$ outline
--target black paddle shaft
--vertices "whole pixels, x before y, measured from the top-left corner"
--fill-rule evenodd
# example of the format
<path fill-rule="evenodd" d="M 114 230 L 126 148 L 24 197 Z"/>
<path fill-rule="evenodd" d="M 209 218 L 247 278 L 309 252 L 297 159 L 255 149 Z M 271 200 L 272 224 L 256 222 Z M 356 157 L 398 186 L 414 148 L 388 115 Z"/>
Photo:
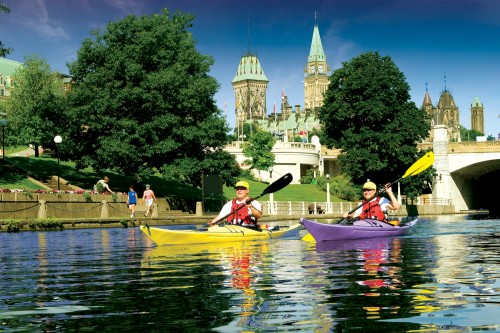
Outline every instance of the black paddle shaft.
<path fill-rule="evenodd" d="M 293 176 L 289 173 L 288 173 L 283 176 L 265 188 L 263 192 L 259 195 L 252 200 L 254 200 L 258 199 L 267 194 L 273 193 L 278 191 L 287 186 L 293 180 Z M 228 214 L 222 217 L 216 221 L 211 224 L 217 224 L 224 220 L 228 217 L 241 209 L 247 206 L 243 205 L 242 205 L 235 210 Z"/>

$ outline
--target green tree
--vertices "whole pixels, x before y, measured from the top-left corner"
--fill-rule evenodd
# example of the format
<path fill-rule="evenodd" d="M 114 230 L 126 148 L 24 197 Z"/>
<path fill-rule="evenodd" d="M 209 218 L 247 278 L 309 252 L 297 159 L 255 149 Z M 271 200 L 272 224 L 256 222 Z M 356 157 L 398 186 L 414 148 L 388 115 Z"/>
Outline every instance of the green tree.
<path fill-rule="evenodd" d="M 259 171 L 259 176 L 262 169 L 266 171 L 275 164 L 275 155 L 271 152 L 275 143 L 276 142 L 271 133 L 266 131 L 258 130 L 252 134 L 248 141 L 243 144 L 242 152 L 245 156 L 250 158 L 244 162 L 251 164 L 251 168 Z"/>
<path fill-rule="evenodd" d="M 237 141 L 247 141 L 252 135 L 254 133 L 258 131 L 258 129 L 257 125 L 253 122 L 249 123 L 250 122 L 246 122 L 242 124 L 244 125 L 237 128 L 235 128 L 234 131 L 233 139 Z"/>
<path fill-rule="evenodd" d="M 4 57 L 10 53 L 12 52 L 12 48 L 6 48 L 0 40 L 0 57 Z M 10 8 L 4 5 L 2 0 L 0 0 L 0 13 L 10 13 Z"/>
<path fill-rule="evenodd" d="M 460 132 L 461 140 L 464 141 L 476 141 L 476 137 L 484 135 L 484 134 L 476 130 L 472 129 L 467 129 L 461 125 L 460 126 Z"/>
<path fill-rule="evenodd" d="M 342 150 L 339 160 L 343 173 L 349 176 L 357 184 L 364 183 L 368 177 L 379 184 L 387 183 L 399 178 L 418 158 L 417 143 L 422 141 L 428 134 L 430 127 L 426 113 L 420 109 L 410 100 L 409 87 L 403 74 L 388 56 L 381 57 L 378 52 L 367 52 L 343 63 L 342 67 L 334 71 L 330 78 L 330 84 L 325 94 L 324 104 L 319 113 L 322 129 L 321 137 L 322 143 Z M 422 178 L 406 177 L 403 183 L 415 182 L 422 183 Z"/>
<path fill-rule="evenodd" d="M 54 147 L 54 136 L 58 134 L 61 127 L 65 123 L 64 116 L 64 89 L 63 82 L 59 77 L 57 73 L 52 71 L 46 60 L 34 55 L 25 58 L 23 65 L 18 67 L 12 76 L 15 78 L 10 98 L 6 99 L 6 107 L 9 120 L 9 136 L 11 144 L 25 145 L 30 144 L 35 145 L 35 151 L 37 157 L 38 155 L 38 146 L 49 147 Z"/>
<path fill-rule="evenodd" d="M 78 168 L 90 166 L 97 170 L 114 169 L 130 176 L 149 177 L 153 172 L 160 171 L 166 179 L 175 179 L 199 186 L 202 174 L 221 174 L 228 183 L 232 183 L 238 172 L 234 157 L 221 149 L 227 142 L 229 128 L 213 98 L 220 85 L 208 74 L 214 58 L 198 53 L 192 33 L 187 30 L 192 26 L 193 15 L 176 12 L 171 19 L 168 10 L 164 9 L 160 14 L 139 17 L 131 15 L 122 20 L 109 23 L 104 31 L 94 31 L 83 42 L 76 61 L 67 65 L 75 79 L 68 97 L 70 101 L 68 140 L 63 155 L 75 161 Z"/>
<path fill-rule="evenodd" d="M 345 175 L 341 174 L 330 179 L 323 175 L 317 177 L 317 186 L 322 190 L 326 192 L 327 188 L 327 182 L 329 185 L 330 193 L 337 197 L 341 199 L 350 201 L 354 201 L 358 200 L 361 196 L 361 189 L 360 185 L 354 185 L 349 177 Z"/>

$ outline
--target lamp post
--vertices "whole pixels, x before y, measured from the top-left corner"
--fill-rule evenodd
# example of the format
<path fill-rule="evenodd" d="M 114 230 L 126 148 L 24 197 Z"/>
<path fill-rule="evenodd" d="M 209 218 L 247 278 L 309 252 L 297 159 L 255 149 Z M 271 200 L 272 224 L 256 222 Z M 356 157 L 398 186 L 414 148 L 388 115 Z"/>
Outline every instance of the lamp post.
<path fill-rule="evenodd" d="M 330 204 L 331 199 L 330 196 L 330 183 L 329 185 L 330 179 L 330 175 L 328 174 L 326 174 L 327 183 L 326 183 L 327 201 L 327 214 L 329 214 L 331 213 Z"/>
<path fill-rule="evenodd" d="M 60 191 L 60 161 L 59 157 L 58 146 L 62 141 L 62 137 L 58 135 L 54 137 L 54 141 L 56 145 L 56 151 L 58 162 L 58 191 Z"/>
<path fill-rule="evenodd" d="M 2 171 L 5 172 L 5 137 L 4 133 L 5 131 L 5 127 L 7 124 L 7 119 L 3 118 L 0 120 L 0 124 L 2 127 Z"/>
<path fill-rule="evenodd" d="M 274 215 L 274 200 L 273 193 L 270 193 L 270 207 L 271 205 L 270 214 L 273 215 Z M 272 184 L 272 177 L 273 167 L 269 167 L 268 171 L 269 171 L 270 178 L 269 179 L 269 183 Z"/>

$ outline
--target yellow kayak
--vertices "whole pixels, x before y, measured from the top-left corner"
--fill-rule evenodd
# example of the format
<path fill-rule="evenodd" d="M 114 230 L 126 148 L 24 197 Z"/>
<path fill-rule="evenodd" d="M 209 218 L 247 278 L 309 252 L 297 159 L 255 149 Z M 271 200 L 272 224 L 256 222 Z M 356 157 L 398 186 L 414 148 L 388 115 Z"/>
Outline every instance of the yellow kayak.
<path fill-rule="evenodd" d="M 145 235 L 158 245 L 192 244 L 203 243 L 217 243 L 237 241 L 255 241 L 273 239 L 288 237 L 298 237 L 301 226 L 300 223 L 289 227 L 279 227 L 279 229 L 261 230 L 257 230 L 234 225 L 222 225 L 224 226 L 215 225 L 204 230 L 173 230 L 161 228 L 151 227 L 141 225 L 140 228 Z"/>

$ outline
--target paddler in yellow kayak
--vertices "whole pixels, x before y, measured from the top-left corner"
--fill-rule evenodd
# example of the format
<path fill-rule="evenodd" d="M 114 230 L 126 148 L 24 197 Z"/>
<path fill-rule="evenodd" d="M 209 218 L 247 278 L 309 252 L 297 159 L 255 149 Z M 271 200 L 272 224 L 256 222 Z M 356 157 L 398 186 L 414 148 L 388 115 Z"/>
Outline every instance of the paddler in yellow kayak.
<path fill-rule="evenodd" d="M 227 216 L 227 223 L 232 224 L 257 228 L 257 221 L 262 215 L 262 207 L 259 202 L 249 197 L 250 188 L 248 182 L 244 181 L 238 181 L 235 186 L 236 194 L 236 198 L 226 203 L 221 210 L 218 216 L 213 219 L 210 223 L 210 226 L 225 216 Z M 243 206 L 247 206 L 245 207 L 241 208 Z"/>

